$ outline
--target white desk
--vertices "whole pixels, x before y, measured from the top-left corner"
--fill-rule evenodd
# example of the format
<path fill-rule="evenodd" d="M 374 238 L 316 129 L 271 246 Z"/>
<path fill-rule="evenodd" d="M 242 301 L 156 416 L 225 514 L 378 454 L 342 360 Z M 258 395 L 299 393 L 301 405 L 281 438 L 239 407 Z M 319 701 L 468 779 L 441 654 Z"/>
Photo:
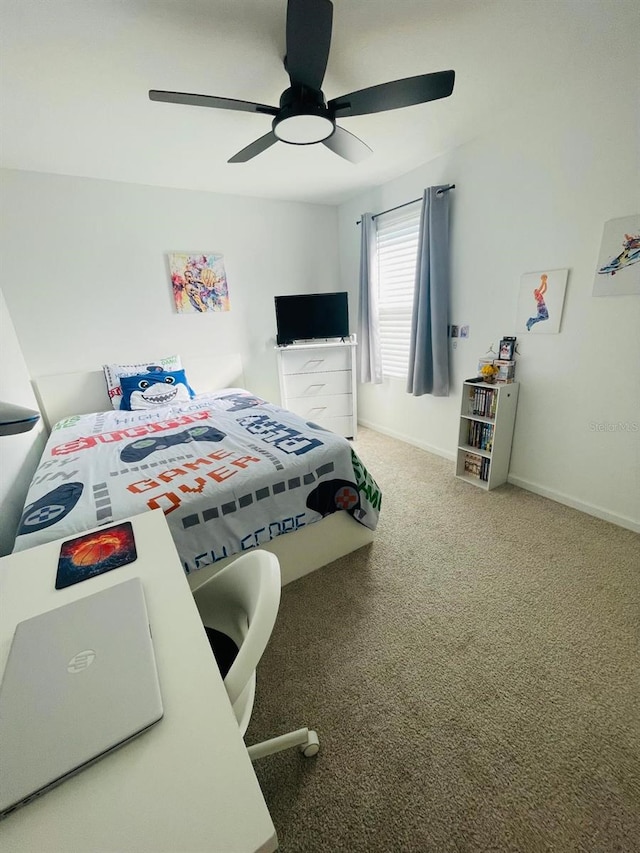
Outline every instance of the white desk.
<path fill-rule="evenodd" d="M 176 853 L 254 853 L 269 853 L 278 847 L 275 832 L 162 512 L 158 510 L 132 518 L 138 556 L 136 562 L 59 591 L 54 586 L 60 542 L 53 542 L 0 559 L 0 674 L 4 671 L 16 623 L 137 575 L 142 579 L 152 630 L 164 708 L 164 719 L 141 736 L 0 821 L 0 849 L 13 853 L 42 851 L 131 853 L 140 851 Z"/>

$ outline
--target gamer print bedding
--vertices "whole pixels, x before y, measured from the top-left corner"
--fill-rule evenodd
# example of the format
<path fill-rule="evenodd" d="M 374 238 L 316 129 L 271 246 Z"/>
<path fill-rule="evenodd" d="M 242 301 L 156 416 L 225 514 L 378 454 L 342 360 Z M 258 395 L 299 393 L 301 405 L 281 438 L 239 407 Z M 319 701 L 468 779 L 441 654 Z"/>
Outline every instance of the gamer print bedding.
<path fill-rule="evenodd" d="M 163 510 L 186 573 L 296 530 L 337 511 L 346 511 L 361 524 L 375 530 L 381 505 L 381 492 L 347 440 L 241 389 L 226 389 L 211 394 L 199 395 L 188 402 L 149 411 L 110 411 L 72 417 L 55 424 L 29 489 L 14 548 L 15 552 L 55 539 L 75 535 L 93 527 L 107 525 L 149 509 Z"/>

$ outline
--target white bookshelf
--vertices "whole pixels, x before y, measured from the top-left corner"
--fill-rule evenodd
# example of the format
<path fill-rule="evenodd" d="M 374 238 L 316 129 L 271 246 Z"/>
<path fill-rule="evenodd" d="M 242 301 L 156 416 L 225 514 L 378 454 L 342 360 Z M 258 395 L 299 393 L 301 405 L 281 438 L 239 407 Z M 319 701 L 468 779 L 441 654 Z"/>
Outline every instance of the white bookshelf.
<path fill-rule="evenodd" d="M 458 441 L 456 457 L 456 476 L 478 487 L 488 491 L 506 482 L 508 474 L 519 389 L 519 383 L 500 384 L 476 383 L 464 382 L 462 390 Z"/>

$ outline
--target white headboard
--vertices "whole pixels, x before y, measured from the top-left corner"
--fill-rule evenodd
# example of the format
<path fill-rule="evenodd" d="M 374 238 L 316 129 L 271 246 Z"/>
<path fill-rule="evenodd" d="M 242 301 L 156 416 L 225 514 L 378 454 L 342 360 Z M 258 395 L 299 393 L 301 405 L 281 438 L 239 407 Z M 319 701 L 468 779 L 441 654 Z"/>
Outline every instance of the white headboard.
<path fill-rule="evenodd" d="M 112 406 L 107 393 L 105 377 L 103 371 L 97 371 L 55 374 L 36 377 L 32 382 L 43 418 L 49 431 L 59 420 L 72 415 L 111 410 Z M 227 387 L 244 387 L 244 378 L 241 358 L 239 354 L 230 354 L 214 359 L 184 358 L 183 364 L 189 383 L 198 394 Z"/>

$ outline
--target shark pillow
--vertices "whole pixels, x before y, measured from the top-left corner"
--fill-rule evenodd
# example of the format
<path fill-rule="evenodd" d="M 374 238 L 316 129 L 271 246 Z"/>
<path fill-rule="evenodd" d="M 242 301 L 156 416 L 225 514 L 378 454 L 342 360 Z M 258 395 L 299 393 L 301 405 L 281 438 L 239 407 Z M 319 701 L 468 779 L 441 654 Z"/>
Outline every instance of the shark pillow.
<path fill-rule="evenodd" d="M 184 370 L 167 371 L 156 369 L 145 373 L 129 376 L 121 376 L 120 381 L 122 389 L 121 409 L 130 411 L 151 409 L 168 405 L 188 402 L 195 395 L 188 383 Z"/>
<path fill-rule="evenodd" d="M 119 409 L 122 395 L 121 376 L 132 376 L 157 370 L 172 371 L 179 370 L 183 368 L 179 354 L 136 364 L 109 364 L 103 365 L 103 369 L 109 398 L 114 409 Z"/>

